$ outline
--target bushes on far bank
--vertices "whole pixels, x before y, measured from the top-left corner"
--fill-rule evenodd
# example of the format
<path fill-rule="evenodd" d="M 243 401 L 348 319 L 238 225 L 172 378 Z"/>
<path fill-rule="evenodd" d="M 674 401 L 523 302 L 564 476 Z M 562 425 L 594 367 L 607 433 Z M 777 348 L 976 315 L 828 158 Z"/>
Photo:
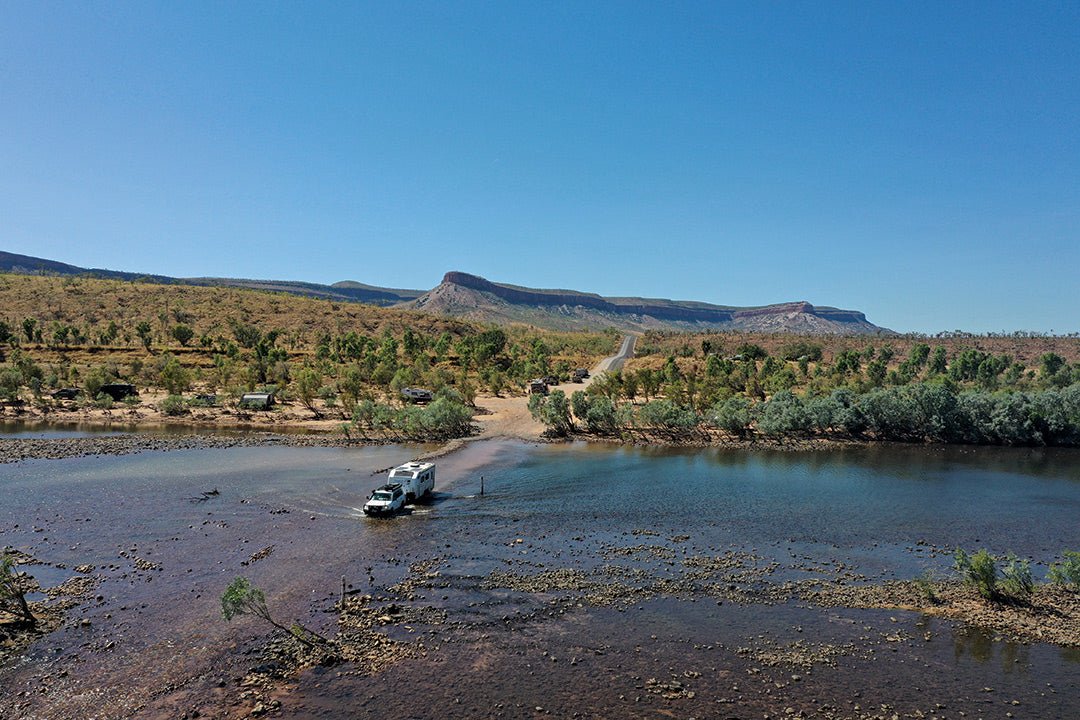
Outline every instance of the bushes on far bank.
<path fill-rule="evenodd" d="M 457 391 L 445 386 L 436 393 L 433 401 L 426 406 L 414 405 L 399 408 L 365 399 L 357 402 L 350 427 L 358 430 L 360 434 L 373 433 L 385 438 L 408 439 L 430 439 L 434 440 L 463 437 L 473 434 L 472 410 Z"/>
<path fill-rule="evenodd" d="M 767 400 L 758 402 L 737 395 L 724 398 L 703 412 L 696 412 L 690 404 L 669 398 L 654 399 L 642 404 L 612 402 L 607 396 L 575 392 L 566 413 L 553 411 L 553 398 L 531 400 L 535 416 L 561 435 L 577 429 L 600 435 L 653 434 L 672 439 L 694 439 L 712 430 L 745 437 L 760 434 L 773 437 L 842 437 L 875 440 L 1021 446 L 1080 446 L 1080 384 L 1032 392 L 1012 391 L 957 390 L 956 385 L 946 380 L 871 389 L 861 394 L 842 387 L 826 395 L 800 395 L 791 390 L 781 390 Z"/>

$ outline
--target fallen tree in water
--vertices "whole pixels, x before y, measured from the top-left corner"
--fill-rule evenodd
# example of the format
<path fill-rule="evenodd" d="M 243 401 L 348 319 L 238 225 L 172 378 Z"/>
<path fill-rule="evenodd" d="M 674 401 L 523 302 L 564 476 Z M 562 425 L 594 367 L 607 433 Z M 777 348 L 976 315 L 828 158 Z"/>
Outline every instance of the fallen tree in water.
<path fill-rule="evenodd" d="M 0 612 L 12 618 L 9 624 L 33 627 L 37 625 L 38 620 L 32 612 L 26 600 L 27 587 L 24 576 L 16 571 L 14 557 L 5 553 L 0 562 Z"/>

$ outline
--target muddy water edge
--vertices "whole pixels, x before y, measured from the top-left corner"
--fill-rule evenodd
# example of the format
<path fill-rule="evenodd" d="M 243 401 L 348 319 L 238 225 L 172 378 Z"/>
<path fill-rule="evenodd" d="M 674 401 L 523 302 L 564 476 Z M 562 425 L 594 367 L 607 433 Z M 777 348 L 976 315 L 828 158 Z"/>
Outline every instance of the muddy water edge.
<path fill-rule="evenodd" d="M 889 447 L 795 453 L 662 449 L 482 442 L 440 459 L 436 498 L 395 519 L 369 520 L 358 509 L 383 470 L 431 448 L 394 446 L 355 448 L 237 447 L 31 461 L 0 466 L 0 543 L 23 553 L 26 569 L 69 605 L 60 627 L 0 665 L 0 717 L 343 717 L 784 717 L 1080 717 L 1080 650 L 1022 639 L 932 614 L 821 602 L 819 593 L 947 572 L 955 546 L 1030 557 L 1037 576 L 1064 548 L 1080 549 L 1080 454 L 1072 451 Z M 292 646 L 252 619 L 220 620 L 220 592 L 238 574 L 265 590 L 274 615 L 350 641 L 346 659 L 294 670 Z M 346 614 L 338 612 L 342 577 L 346 583 Z"/>

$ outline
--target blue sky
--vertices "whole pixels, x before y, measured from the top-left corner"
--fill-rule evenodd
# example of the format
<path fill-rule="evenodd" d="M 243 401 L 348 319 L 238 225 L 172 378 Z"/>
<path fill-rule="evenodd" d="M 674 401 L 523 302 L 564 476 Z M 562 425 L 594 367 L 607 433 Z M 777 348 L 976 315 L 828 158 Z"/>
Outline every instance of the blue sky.
<path fill-rule="evenodd" d="M 796 300 L 863 310 L 871 321 L 902 331 L 1080 331 L 1080 3 L 491 2 L 487 3 L 53 3 L 4 1 L 0 3 L 0 249 L 88 266 L 186 276 L 217 275 L 430 288 L 451 268 L 514 284 L 747 305 Z"/>

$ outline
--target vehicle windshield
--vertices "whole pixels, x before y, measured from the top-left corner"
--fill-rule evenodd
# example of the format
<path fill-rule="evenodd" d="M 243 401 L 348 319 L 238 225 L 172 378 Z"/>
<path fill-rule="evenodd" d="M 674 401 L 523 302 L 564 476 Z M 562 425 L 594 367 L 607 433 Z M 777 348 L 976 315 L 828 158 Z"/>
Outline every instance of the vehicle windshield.
<path fill-rule="evenodd" d="M 391 501 L 392 497 L 391 493 L 386 491 L 378 491 L 373 493 L 372 498 L 373 500 L 386 501 Z"/>

